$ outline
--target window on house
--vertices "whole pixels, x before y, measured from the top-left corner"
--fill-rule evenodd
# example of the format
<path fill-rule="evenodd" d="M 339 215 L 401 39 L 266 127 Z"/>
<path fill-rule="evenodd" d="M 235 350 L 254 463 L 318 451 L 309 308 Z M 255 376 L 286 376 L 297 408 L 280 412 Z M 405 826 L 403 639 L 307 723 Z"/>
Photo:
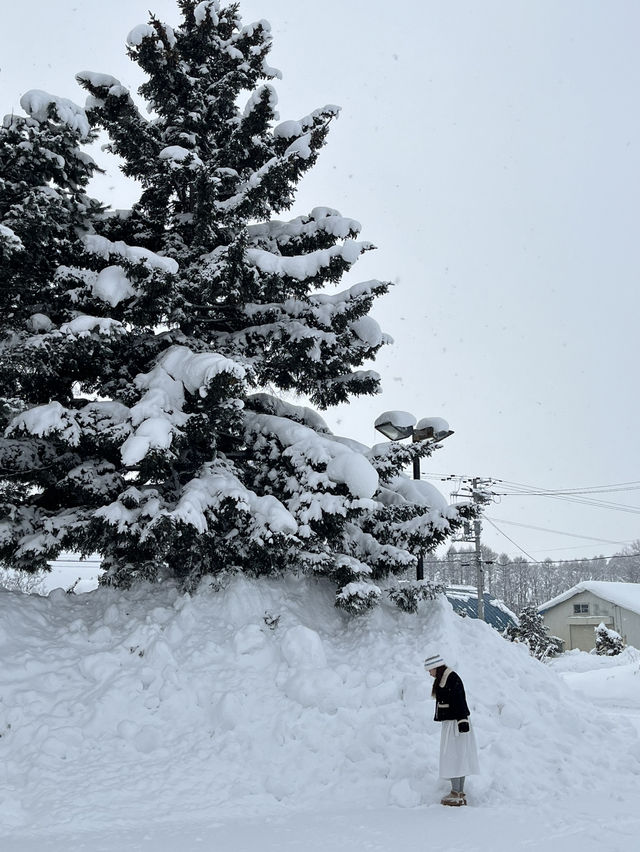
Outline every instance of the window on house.
<path fill-rule="evenodd" d="M 582 603 L 584 604 L 573 604 L 573 610 L 574 614 L 583 614 L 589 612 L 589 604 Z"/>

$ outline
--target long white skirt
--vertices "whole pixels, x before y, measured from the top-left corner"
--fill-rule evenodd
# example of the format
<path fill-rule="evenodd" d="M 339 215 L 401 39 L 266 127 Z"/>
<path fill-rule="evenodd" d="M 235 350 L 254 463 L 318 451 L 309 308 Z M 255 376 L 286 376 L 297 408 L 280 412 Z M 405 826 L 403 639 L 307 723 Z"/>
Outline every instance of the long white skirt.
<path fill-rule="evenodd" d="M 439 774 L 441 778 L 450 779 L 479 773 L 479 767 L 476 741 L 474 732 L 471 726 L 469 732 L 459 733 L 456 720 L 447 720 L 442 722 L 440 750 L 440 761 Z"/>

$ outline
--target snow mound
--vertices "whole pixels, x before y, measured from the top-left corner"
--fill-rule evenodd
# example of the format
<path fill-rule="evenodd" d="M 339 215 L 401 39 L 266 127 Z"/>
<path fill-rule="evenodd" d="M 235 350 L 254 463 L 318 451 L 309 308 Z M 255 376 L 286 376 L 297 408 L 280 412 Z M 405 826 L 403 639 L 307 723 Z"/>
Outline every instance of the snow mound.
<path fill-rule="evenodd" d="M 588 791 L 594 776 L 583 770 L 586 753 L 591 766 L 625 786 L 633 784 L 634 760 L 626 769 L 618 757 L 639 747 L 627 719 L 607 719 L 607 738 L 591 707 L 565 685 L 561 675 L 530 657 L 523 646 L 508 643 L 483 622 L 457 617 L 444 599 L 424 603 L 417 616 L 408 616 L 385 602 L 366 617 L 353 620 L 332 606 L 334 590 L 330 584 L 306 578 L 250 580 L 234 576 L 215 589 L 206 581 L 191 597 L 166 584 L 121 592 L 103 588 L 77 597 L 57 590 L 45 598 L 0 590 L 0 641 L 3 661 L 0 694 L 0 764 L 5 795 L 0 796 L 0 821 L 17 836 L 50 838 L 71 824 L 79 834 L 145 823 L 168 826 L 173 813 L 195 826 L 215 818 L 250 818 L 290 810 L 361 806 L 413 808 L 437 802 L 445 785 L 438 778 L 439 725 L 434 722 L 429 679 L 421 668 L 426 648 L 438 648 L 464 679 L 480 751 L 481 774 L 467 782 L 476 806 L 499 808 L 509 802 L 553 802 L 560 787 Z"/>

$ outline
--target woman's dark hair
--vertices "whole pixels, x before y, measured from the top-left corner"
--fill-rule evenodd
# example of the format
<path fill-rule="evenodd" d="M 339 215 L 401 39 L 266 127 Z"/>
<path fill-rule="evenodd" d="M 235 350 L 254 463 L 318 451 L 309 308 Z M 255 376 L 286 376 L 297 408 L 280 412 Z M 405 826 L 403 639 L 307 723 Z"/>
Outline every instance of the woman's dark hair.
<path fill-rule="evenodd" d="M 436 668 L 436 673 L 434 677 L 432 687 L 431 696 L 435 698 L 436 692 L 436 687 L 440 680 L 446 668 L 446 665 L 441 665 Z"/>

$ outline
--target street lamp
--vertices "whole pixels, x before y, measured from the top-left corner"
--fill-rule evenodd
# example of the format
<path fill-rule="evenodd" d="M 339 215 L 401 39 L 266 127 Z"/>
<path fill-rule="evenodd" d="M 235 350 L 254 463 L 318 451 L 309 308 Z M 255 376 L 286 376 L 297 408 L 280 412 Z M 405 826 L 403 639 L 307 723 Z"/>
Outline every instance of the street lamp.
<path fill-rule="evenodd" d="M 419 421 L 409 412 L 397 411 L 387 411 L 380 415 L 374 423 L 375 429 L 392 441 L 396 441 L 411 437 L 413 443 L 430 439 L 439 442 L 454 434 L 446 420 L 438 417 L 424 418 Z M 417 572 L 417 580 L 424 580 L 424 565 L 422 551 L 418 553 Z M 421 480 L 420 458 L 416 456 L 413 460 L 413 480 Z"/>

